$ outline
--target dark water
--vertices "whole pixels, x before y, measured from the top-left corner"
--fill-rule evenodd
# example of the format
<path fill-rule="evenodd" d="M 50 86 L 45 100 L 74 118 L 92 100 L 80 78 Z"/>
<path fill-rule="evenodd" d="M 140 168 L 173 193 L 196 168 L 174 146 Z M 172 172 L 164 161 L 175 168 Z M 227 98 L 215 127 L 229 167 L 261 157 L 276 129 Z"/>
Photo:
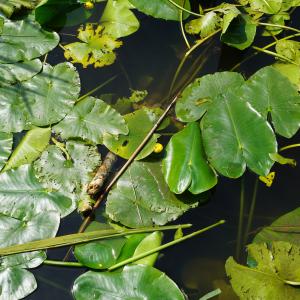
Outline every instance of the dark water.
<path fill-rule="evenodd" d="M 157 262 L 156 267 L 163 271 L 175 281 L 188 295 L 190 299 L 198 299 L 206 293 L 220 286 L 220 280 L 225 280 L 224 264 L 227 258 L 235 253 L 239 213 L 240 180 L 231 180 L 221 177 L 217 186 L 209 202 L 187 213 L 179 219 L 177 223 L 192 223 L 196 229 L 209 225 L 220 219 L 225 219 L 227 223 L 200 236 L 164 251 Z M 117 79 L 95 94 L 114 93 L 121 97 L 129 94 L 129 88 L 140 89 L 148 89 L 150 102 L 159 103 L 167 95 L 171 80 L 179 62 L 180 57 L 184 54 L 185 46 L 177 23 L 161 21 L 140 15 L 141 27 L 137 33 L 123 39 L 124 44 L 118 51 L 118 59 L 114 65 L 98 69 L 89 68 L 83 69 L 77 65 L 81 77 L 83 94 L 115 74 L 119 74 Z M 300 206 L 298 183 L 300 171 L 299 167 L 294 168 L 276 165 L 274 169 L 276 173 L 276 178 L 271 188 L 267 188 L 261 181 L 259 184 L 257 202 L 252 230 L 269 224 L 278 217 Z M 47 266 L 43 266 L 33 270 L 38 282 L 38 289 L 26 299 L 73 299 L 70 290 L 76 277 L 86 271 L 83 269 L 59 268 Z M 252 51 L 240 52 L 228 47 L 221 46 L 216 39 L 209 47 L 209 58 L 199 75 L 209 74 L 219 70 L 227 70 Z M 61 221 L 59 235 L 77 232 L 82 219 L 78 214 L 74 213 Z M 263 55 L 259 55 L 244 65 L 241 71 L 248 77 L 260 67 L 271 63 L 273 59 Z M 244 221 L 246 223 L 255 177 L 252 173 L 246 173 L 246 208 Z M 55 64 L 64 60 L 62 50 L 58 49 L 48 56 L 48 63 Z M 67 249 L 49 250 L 47 258 L 61 260 Z M 298 11 L 289 25 L 299 28 L 300 15 Z M 285 153 L 288 156 L 300 160 L 300 151 L 296 149 Z M 291 140 L 280 140 L 280 146 L 300 141 L 299 134 Z M 65 28 L 60 33 L 71 33 L 76 34 L 76 28 Z M 201 53 L 200 49 L 188 62 L 190 66 Z M 62 34 L 62 43 L 75 40 Z M 92 20 L 99 20 L 100 10 L 98 15 L 93 15 Z M 241 261 L 246 254 L 242 251 Z"/>

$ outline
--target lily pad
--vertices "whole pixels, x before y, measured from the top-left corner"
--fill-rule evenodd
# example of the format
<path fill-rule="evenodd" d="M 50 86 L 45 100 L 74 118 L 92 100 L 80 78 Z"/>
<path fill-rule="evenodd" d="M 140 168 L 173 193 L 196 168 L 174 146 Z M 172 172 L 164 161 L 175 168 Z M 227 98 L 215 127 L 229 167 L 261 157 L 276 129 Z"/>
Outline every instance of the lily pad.
<path fill-rule="evenodd" d="M 136 8 L 140 11 L 155 18 L 162 18 L 160 19 L 179 21 L 180 19 L 180 9 L 171 3 L 167 0 L 129 0 L 134 6 Z M 184 8 L 188 10 L 192 9 L 191 8 L 190 2 L 191 1 L 187 0 L 185 2 Z M 174 2 L 178 4 L 180 6 L 182 6 L 183 2 L 182 0 L 174 0 Z M 183 19 L 186 19 L 189 15 L 188 13 L 184 12 L 183 15 Z"/>
<path fill-rule="evenodd" d="M 39 24 L 29 18 L 18 21 L 5 20 L 3 28 L 2 35 L 0 35 L 0 63 L 14 63 L 20 61 L 27 61 L 41 56 L 47 53 L 57 46 L 59 42 L 59 35 L 56 33 L 43 30 Z"/>
<path fill-rule="evenodd" d="M 13 141 L 13 136 L 11 135 L 13 134 L 0 132 L 0 170 L 3 167 L 7 159 L 10 155 L 12 147 Z"/>
<path fill-rule="evenodd" d="M 255 267 L 250 268 L 237 264 L 232 257 L 228 259 L 225 266 L 227 275 L 230 277 L 232 286 L 236 294 L 242 299 L 265 299 L 280 300 L 284 299 L 291 300 L 297 300 L 300 296 L 300 291 L 298 286 L 300 281 L 299 273 L 300 273 L 299 265 L 300 261 L 300 248 L 285 242 L 275 242 L 269 247 L 265 244 L 253 244 L 249 245 L 248 250 L 250 256 L 255 262 Z"/>
<path fill-rule="evenodd" d="M 24 164 L 28 164 L 32 162 L 38 158 L 47 146 L 49 142 L 51 134 L 51 128 L 39 128 L 37 127 L 27 132 L 23 139 L 21 141 L 13 152 L 6 164 L 3 170 L 4 171 L 14 168 L 16 168 Z"/>
<path fill-rule="evenodd" d="M 162 168 L 166 182 L 167 182 L 172 192 L 177 193 L 182 193 L 187 189 L 194 194 L 198 194 L 207 191 L 217 184 L 217 177 L 214 171 L 208 163 L 203 147 L 199 124 L 195 122 L 188 124 L 183 130 L 173 135 L 166 148 L 167 153 L 164 159 Z"/>
<path fill-rule="evenodd" d="M 269 172 L 274 162 L 270 157 L 269 154 L 277 152 L 277 145 L 275 135 L 270 125 L 250 104 L 245 101 L 241 101 L 241 97 L 237 91 L 233 92 L 230 91 L 214 99 L 214 103 L 209 108 L 201 122 L 204 148 L 210 163 L 218 172 L 227 177 L 236 178 L 240 177 L 244 172 L 247 166 L 254 172 L 260 175 L 266 176 Z"/>
<path fill-rule="evenodd" d="M 91 242 L 84 244 L 77 245 L 74 250 L 74 254 L 77 260 L 87 267 L 95 269 L 106 269 L 116 263 L 118 257 L 127 239 L 123 237 L 113 238 Z M 105 229 L 111 229 L 111 225 L 103 224 L 96 222 L 92 222 L 85 232 L 91 231 L 95 231 Z"/>
<path fill-rule="evenodd" d="M 298 91 L 300 91 L 300 69 L 297 65 L 281 63 L 276 63 L 272 65 L 277 70 L 283 75 L 287 77 L 293 84 L 297 86 Z"/>
<path fill-rule="evenodd" d="M 190 208 L 195 206 L 197 203 L 189 203 L 189 198 L 184 202 L 180 200 L 170 191 L 163 178 L 161 170 L 161 166 L 159 162 L 139 162 L 135 161 L 131 165 L 119 180 L 108 196 L 106 207 L 106 212 L 112 220 L 119 222 L 128 227 L 139 227 L 150 226 L 154 224 L 159 225 L 163 225 L 170 221 L 177 219 L 181 215 Z"/>
<path fill-rule="evenodd" d="M 128 133 L 128 129 L 122 116 L 114 109 L 103 101 L 93 97 L 87 97 L 76 104 L 71 112 L 58 124 L 53 129 L 65 139 L 78 137 L 96 144 L 102 144 L 104 135 L 107 134 L 115 135 Z"/>
<path fill-rule="evenodd" d="M 160 116 L 151 109 L 144 108 L 135 111 L 124 116 L 125 121 L 128 126 L 129 131 L 128 135 L 121 135 L 117 137 L 108 134 L 104 136 L 103 144 L 112 152 L 122 157 L 123 158 L 128 159 L 141 143 L 153 126 Z M 157 141 L 159 134 L 154 134 L 149 141 L 137 157 L 136 160 L 142 159 L 151 154 Z"/>
<path fill-rule="evenodd" d="M 59 191 L 75 201 L 79 201 L 81 197 L 88 197 L 86 192 L 87 186 L 93 177 L 93 173 L 101 163 L 101 159 L 96 146 L 88 146 L 81 142 L 67 141 L 65 151 L 69 156 L 68 158 L 56 145 L 51 145 L 46 149 L 38 160 L 34 164 L 34 166 L 37 176 L 46 188 Z"/>
<path fill-rule="evenodd" d="M 204 114 L 209 106 L 213 102 L 213 98 L 224 93 L 229 89 L 239 88 L 244 82 L 244 80 L 241 74 L 233 72 L 217 72 L 214 74 L 209 74 L 195 80 L 184 89 L 179 99 L 176 104 L 176 115 L 181 121 L 186 122 L 192 122 L 197 120 L 201 118 Z"/>
<path fill-rule="evenodd" d="M 255 11 L 259 11 L 268 14 L 276 14 L 281 8 L 283 0 L 251 0 L 249 1 L 250 7 Z"/>
<path fill-rule="evenodd" d="M 300 96 L 295 86 L 287 78 L 274 68 L 270 66 L 258 70 L 242 87 L 242 97 L 247 101 L 267 120 L 270 114 L 272 123 L 276 132 L 281 135 L 288 138 L 292 137 L 298 130 L 300 126 Z"/>
<path fill-rule="evenodd" d="M 124 37 L 134 33 L 139 29 L 139 21 L 131 10 L 135 7 L 127 0 L 108 0 L 106 6 L 102 15 L 100 21 L 104 26 L 104 32 L 116 38 Z"/>
<path fill-rule="evenodd" d="M 73 295 L 76 300 L 82 300 L 96 298 L 97 300 L 120 299 L 137 299 L 152 300 L 156 299 L 173 300 L 184 300 L 184 297 L 177 285 L 162 272 L 152 267 L 143 265 L 135 265 L 131 266 L 127 266 L 120 272 L 96 272 L 90 271 L 78 277 L 75 282 L 73 288 Z"/>
<path fill-rule="evenodd" d="M 58 212 L 62 217 L 68 214 L 72 208 L 72 201 L 68 198 L 57 192 L 50 192 L 43 188 L 43 186 L 39 183 L 34 174 L 32 166 L 28 165 L 23 165 L 17 169 L 8 171 L 0 175 L 0 214 L 11 216 L 18 219 L 21 218 L 25 219 L 42 212 L 51 211 Z"/>
<path fill-rule="evenodd" d="M 23 8 L 28 9 L 33 9 L 38 2 L 38 0 L 0 0 L 0 12 L 2 12 L 8 17 L 10 17 L 14 12 Z"/>
<path fill-rule="evenodd" d="M 40 72 L 42 68 L 42 64 L 40 60 L 39 59 L 35 59 L 30 61 L 21 62 L 6 64 L 0 64 L 0 85 L 13 84 L 30 79 L 31 78 L 35 75 Z"/>

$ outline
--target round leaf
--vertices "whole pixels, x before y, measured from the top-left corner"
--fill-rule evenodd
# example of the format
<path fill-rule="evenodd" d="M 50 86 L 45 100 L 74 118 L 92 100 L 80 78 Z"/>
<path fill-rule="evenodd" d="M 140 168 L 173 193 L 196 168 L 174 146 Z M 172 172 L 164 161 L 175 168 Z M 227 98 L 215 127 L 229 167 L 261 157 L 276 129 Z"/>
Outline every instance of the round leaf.
<path fill-rule="evenodd" d="M 271 116 L 271 120 L 276 132 L 285 137 L 290 138 L 297 132 L 300 126 L 300 112 L 299 108 L 300 102 L 300 97 L 295 86 L 283 75 L 274 68 L 270 66 L 261 69 L 258 71 L 246 82 L 242 88 L 242 92 L 243 98 L 247 101 L 267 120 L 270 113 Z"/>
<path fill-rule="evenodd" d="M 112 152 L 126 159 L 128 159 L 141 143 L 145 137 L 151 129 L 157 120 L 158 116 L 155 112 L 149 109 L 143 108 L 132 113 L 125 115 L 124 118 L 128 126 L 129 131 L 128 135 L 121 135 L 117 137 L 110 135 L 105 135 L 103 142 L 106 147 Z M 152 153 L 155 145 L 159 136 L 158 134 L 154 134 L 149 141 L 137 157 L 136 160 L 142 159 Z"/>
<path fill-rule="evenodd" d="M 241 86 L 244 82 L 243 76 L 238 73 L 230 72 L 217 72 L 214 74 L 209 74 L 195 80 L 185 88 L 176 104 L 176 115 L 178 119 L 184 122 L 192 122 L 197 120 L 201 118 L 206 111 L 209 106 L 212 102 L 214 97 L 218 95 L 222 94 L 229 88 L 233 88 Z"/>
<path fill-rule="evenodd" d="M 283 0 L 250 0 L 249 3 L 251 8 L 255 11 L 264 12 L 262 13 L 270 14 L 274 14 L 278 12 L 281 8 Z M 289 2 L 288 0 L 287 2 Z"/>
<path fill-rule="evenodd" d="M 297 86 L 298 91 L 300 91 L 300 69 L 297 65 L 280 63 L 276 63 L 272 66 L 277 70 L 283 75 L 287 77 L 293 84 Z"/>
<path fill-rule="evenodd" d="M 212 165 L 218 172 L 227 177 L 236 178 L 241 176 L 244 172 L 247 165 L 254 172 L 260 175 L 266 176 L 274 163 L 268 154 L 277 152 L 277 145 L 274 133 L 268 122 L 259 114 L 253 108 L 249 103 L 242 101 L 237 91 L 233 92 L 229 91 L 227 93 L 216 98 L 201 122 L 204 146 L 208 159 Z"/>
<path fill-rule="evenodd" d="M 173 135 L 166 148 L 167 153 L 164 159 L 162 168 L 166 182 L 167 182 L 172 192 L 177 193 L 183 193 L 186 189 L 195 194 L 201 193 L 210 189 L 217 184 L 217 177 L 215 173 L 209 165 L 207 161 L 203 147 L 199 124 L 194 122 L 188 124 L 183 130 Z"/>
<path fill-rule="evenodd" d="M 103 101 L 93 97 L 87 97 L 76 104 L 71 112 L 58 124 L 53 129 L 60 134 L 65 139 L 78 137 L 88 141 L 91 141 L 96 144 L 101 144 L 103 140 L 103 135 L 108 134 L 115 135 L 128 133 L 128 129 L 122 116 L 114 109 Z"/>
<path fill-rule="evenodd" d="M 2 63 L 14 63 L 14 62 L 31 60 L 31 59 L 39 57 L 47 53 L 57 46 L 59 42 L 59 35 L 54 32 L 50 32 L 43 30 L 39 24 L 29 18 L 18 21 L 11 21 L 6 19 L 4 23 L 2 35 L 0 35 L 0 54 L 1 52 L 0 61 Z"/>
<path fill-rule="evenodd" d="M 121 299 L 137 299 L 152 300 L 156 299 L 173 300 L 184 300 L 184 296 L 179 289 L 176 284 L 163 273 L 156 269 L 148 266 L 140 265 L 134 265 L 132 266 L 126 266 L 122 272 L 94 272 L 90 271 L 78 277 L 75 282 L 73 288 L 73 294 L 76 300 L 96 299 L 98 300 Z"/>
<path fill-rule="evenodd" d="M 154 224 L 163 225 L 172 220 L 176 219 L 191 207 L 195 206 L 195 203 L 186 203 L 179 200 L 168 188 L 163 178 L 161 171 L 161 167 L 160 163 L 150 162 L 139 162 L 135 161 L 120 178 L 117 183 L 108 196 L 106 211 L 110 218 L 129 227 L 141 227 L 150 226 Z"/>

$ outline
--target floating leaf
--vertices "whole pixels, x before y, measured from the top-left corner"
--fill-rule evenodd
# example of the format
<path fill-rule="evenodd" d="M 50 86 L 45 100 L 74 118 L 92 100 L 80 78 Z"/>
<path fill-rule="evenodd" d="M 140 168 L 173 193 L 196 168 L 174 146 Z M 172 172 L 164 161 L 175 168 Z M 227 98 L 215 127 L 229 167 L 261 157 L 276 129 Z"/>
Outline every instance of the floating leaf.
<path fill-rule="evenodd" d="M 74 250 L 74 254 L 77 260 L 84 265 L 90 268 L 97 269 L 106 269 L 116 263 L 118 257 L 126 241 L 125 237 L 121 237 L 117 238 L 113 238 L 101 240 L 84 244 L 77 245 Z M 96 222 L 92 222 L 89 226 L 85 232 L 94 231 L 112 228 L 109 225 Z"/>
<path fill-rule="evenodd" d="M 71 158 L 66 158 L 63 152 L 59 148 L 54 145 L 51 145 L 44 151 L 39 160 L 34 163 L 34 166 L 37 176 L 47 189 L 57 190 L 64 194 L 70 198 L 77 201 L 88 196 L 86 191 L 88 183 L 90 182 L 93 177 L 93 173 L 97 167 L 101 164 L 101 159 L 96 146 L 88 146 L 81 142 L 67 141 L 65 150 Z"/>
<path fill-rule="evenodd" d="M 281 135 L 288 138 L 292 137 L 298 130 L 300 126 L 300 112 L 299 108 L 300 102 L 300 97 L 294 85 L 284 76 L 280 74 L 277 70 L 270 66 L 258 70 L 242 87 L 242 94 L 244 99 L 245 99 L 267 120 L 268 116 L 271 115 L 271 121 L 274 126 L 276 132 Z"/>
<path fill-rule="evenodd" d="M 112 220 L 119 222 L 128 227 L 137 227 L 150 226 L 154 224 L 161 225 L 165 224 L 170 221 L 176 219 L 191 207 L 195 206 L 195 203 L 186 203 L 179 200 L 175 195 L 171 193 L 164 181 L 161 171 L 161 167 L 160 163 L 150 162 L 139 162 L 135 161 L 122 176 L 117 183 L 108 196 L 106 208 L 106 212 Z"/>
<path fill-rule="evenodd" d="M 291 82 L 297 86 L 299 92 L 300 90 L 300 68 L 296 65 L 292 64 L 276 63 L 272 65 L 277 70 L 283 75 L 287 77 Z"/>
<path fill-rule="evenodd" d="M 229 88 L 232 89 L 236 87 L 240 87 L 244 82 L 243 77 L 239 73 L 229 72 L 217 72 L 214 74 L 209 74 L 195 80 L 185 88 L 176 104 L 176 115 L 179 120 L 185 122 L 192 122 L 197 120 L 201 118 L 204 114 L 209 106 L 212 102 L 215 97 L 226 92 Z"/>
<path fill-rule="evenodd" d="M 58 45 L 59 37 L 57 33 L 43 30 L 39 24 L 29 18 L 27 18 L 20 21 L 15 21 L 5 20 L 2 35 L 0 35 L 0 63 L 12 63 L 20 61 L 27 61 L 41 56 L 47 53 Z"/>
<path fill-rule="evenodd" d="M 247 166 L 254 172 L 260 175 L 267 175 L 274 163 L 268 154 L 277 152 L 277 145 L 275 135 L 268 122 L 259 114 L 253 108 L 247 101 L 241 101 L 241 97 L 237 91 L 229 91 L 215 98 L 213 103 L 203 118 L 201 124 L 204 146 L 208 159 L 211 164 L 218 172 L 227 177 L 236 178 L 241 176 L 244 172 Z"/>
<path fill-rule="evenodd" d="M 134 265 L 130 266 L 126 266 L 121 272 L 96 272 L 90 271 L 78 277 L 75 281 L 72 292 L 76 300 L 92 299 L 96 295 L 97 299 L 133 299 L 137 299 L 152 300 L 156 299 L 173 300 L 184 300 L 184 297 L 180 290 L 173 281 L 160 271 L 152 267 L 143 265 Z"/>
<path fill-rule="evenodd" d="M 17 169 L 8 171 L 0 175 L 0 214 L 9 215 L 15 218 L 26 218 L 39 213 L 49 211 L 59 212 L 62 217 L 68 214 L 72 208 L 72 203 L 70 199 L 57 192 L 50 192 L 43 188 L 41 184 L 37 180 L 33 172 L 33 168 L 29 165 L 23 165 Z"/>
<path fill-rule="evenodd" d="M 262 12 L 268 14 L 276 14 L 281 8 L 283 0 L 250 0 L 249 3 L 252 10 Z"/>
<path fill-rule="evenodd" d="M 276 52 L 280 55 L 290 60 L 295 62 L 296 64 L 300 64 L 300 42 L 292 40 L 279 40 L 276 44 Z"/>
<path fill-rule="evenodd" d="M 227 275 L 230 277 L 232 286 L 236 294 L 242 299 L 265 299 L 280 300 L 284 299 L 295 300 L 300 298 L 300 291 L 298 285 L 300 280 L 299 273 L 300 271 L 299 266 L 300 250 L 297 246 L 284 242 L 274 242 L 269 249 L 266 244 L 252 244 L 248 246 L 248 253 L 255 262 L 255 267 L 250 268 L 237 264 L 232 257 L 228 259 L 225 266 Z"/>
<path fill-rule="evenodd" d="M 289 13 L 281 11 L 280 12 L 276 14 L 271 16 L 267 21 L 267 23 L 269 23 L 277 25 L 284 26 L 286 21 L 290 20 L 290 16 Z M 279 34 L 283 31 L 283 28 L 282 28 L 275 26 L 265 26 L 264 33 L 263 31 L 263 36 L 273 36 Z"/>
<path fill-rule="evenodd" d="M 128 126 L 129 131 L 128 135 L 121 135 L 117 137 L 110 135 L 105 135 L 103 142 L 106 147 L 112 152 L 126 159 L 128 159 L 144 139 L 155 123 L 158 120 L 159 116 L 154 110 L 143 108 L 144 109 L 137 110 L 124 116 L 125 121 Z M 159 134 L 153 134 L 151 138 L 147 144 L 136 158 L 138 160 L 144 158 L 153 152 Z"/>
<path fill-rule="evenodd" d="M 244 50 L 245 49 L 251 45 L 255 37 L 256 33 L 256 26 L 255 24 L 248 15 L 240 14 L 232 20 L 229 25 L 226 29 L 226 31 L 223 30 L 221 37 L 221 41 L 227 44 L 240 50 Z"/>
<path fill-rule="evenodd" d="M 28 61 L 15 63 L 5 64 L 0 64 L 0 86 L 8 84 L 15 84 L 15 83 L 27 80 L 31 78 L 39 72 L 40 72 L 42 68 L 42 64 L 40 60 L 39 59 L 35 59 L 35 60 Z"/>
<path fill-rule="evenodd" d="M 79 75 L 72 64 L 68 63 L 62 63 L 53 67 L 49 65 L 44 65 L 43 72 L 35 76 L 31 79 L 22 83 L 12 86 L 8 86 L 0 88 L 0 130 L 6 132 L 19 132 L 26 128 L 28 129 L 34 126 L 46 126 L 60 121 L 70 111 L 78 96 L 80 89 Z"/>
<path fill-rule="evenodd" d="M 35 278 L 29 271 L 25 270 L 25 268 L 36 268 L 46 259 L 46 255 L 42 252 L 33 252 L 16 255 L 7 256 L 1 258 L 0 271 L 0 281 L 1 291 L 0 300 L 15 300 L 22 299 L 30 294 L 37 288 L 37 284 Z"/>
<path fill-rule="evenodd" d="M 162 18 L 160 19 L 179 21 L 180 19 L 180 9 L 171 3 L 167 0 L 129 0 L 134 6 L 136 8 L 140 11 L 155 18 Z M 185 2 L 184 8 L 188 10 L 190 10 L 191 9 L 190 2 L 191 1 L 187 0 Z M 174 2 L 180 6 L 184 5 L 182 0 L 174 0 Z M 183 19 L 186 19 L 189 15 L 190 14 L 184 12 L 183 15 Z"/>
<path fill-rule="evenodd" d="M 64 46 L 65 51 L 64 54 L 65 58 L 72 61 L 74 63 L 80 63 L 85 68 L 89 65 L 93 65 L 95 68 L 113 64 L 116 58 L 116 55 L 113 51 L 118 48 L 122 45 L 122 41 L 117 41 L 114 37 L 104 32 L 104 27 L 99 24 L 96 28 L 91 24 L 87 24 L 85 28 L 81 26 L 78 31 L 78 39 L 82 41 L 69 44 Z"/>
<path fill-rule="evenodd" d="M 210 11 L 203 16 L 197 19 L 192 20 L 185 25 L 185 29 L 187 33 L 192 34 L 200 34 L 200 38 L 204 38 L 208 36 L 216 31 L 220 25 L 221 20 L 219 16 L 213 11 Z"/>
<path fill-rule="evenodd" d="M 13 136 L 11 135 L 13 134 L 0 132 L 0 170 L 3 167 L 7 159 L 10 155 L 12 147 L 13 141 Z"/>
<path fill-rule="evenodd" d="M 139 27 L 139 22 L 131 10 L 135 7 L 127 0 L 108 0 L 106 6 L 102 15 L 100 21 L 104 26 L 104 33 L 105 33 L 117 39 L 123 37 L 130 35 L 137 31 Z"/>
<path fill-rule="evenodd" d="M 78 137 L 96 144 L 101 144 L 103 141 L 103 135 L 108 134 L 115 135 L 128 133 L 128 129 L 122 116 L 114 109 L 103 101 L 93 97 L 87 97 L 76 104 L 71 112 L 58 124 L 53 129 L 60 134 L 65 139 Z"/>
<path fill-rule="evenodd" d="M 8 17 L 10 17 L 16 10 L 20 10 L 21 8 L 32 9 L 33 9 L 38 2 L 38 0 L 0 0 L 0 12 L 2 12 Z"/>
<path fill-rule="evenodd" d="M 238 10 L 236 6 L 231 4 L 225 3 L 224 3 L 220 5 L 218 11 L 222 12 L 224 14 L 223 18 L 222 27 L 222 33 L 225 33 L 227 30 L 232 21 L 242 13 Z"/>
<path fill-rule="evenodd" d="M 10 157 L 3 170 L 4 171 L 14 168 L 16 168 L 22 165 L 31 163 L 38 158 L 47 146 L 49 142 L 51 134 L 51 128 L 39 128 L 37 127 L 27 132 Z"/>
<path fill-rule="evenodd" d="M 146 236 L 139 244 L 135 250 L 133 256 L 134 257 L 151 250 L 160 246 L 162 242 L 163 235 L 162 232 L 156 231 Z M 159 254 L 159 252 L 157 252 L 153 254 L 145 257 L 134 262 L 132 263 L 135 264 L 141 264 L 151 266 L 153 266 L 155 263 Z"/>
<path fill-rule="evenodd" d="M 198 194 L 207 191 L 217 184 L 217 177 L 215 173 L 208 163 L 205 154 L 202 143 L 202 139 L 200 131 L 200 127 L 198 123 L 194 122 L 188 124 L 183 130 L 173 135 L 166 148 L 167 154 L 163 161 L 162 169 L 164 174 L 165 179 L 173 193 L 182 193 L 187 189 L 194 194 Z"/>
<path fill-rule="evenodd" d="M 253 241 L 255 243 L 262 243 L 264 242 L 269 243 L 275 241 L 282 241 L 289 242 L 298 246 L 300 246 L 300 208 L 298 208 L 280 217 L 271 224 L 271 225 L 264 228 L 256 235 Z"/>

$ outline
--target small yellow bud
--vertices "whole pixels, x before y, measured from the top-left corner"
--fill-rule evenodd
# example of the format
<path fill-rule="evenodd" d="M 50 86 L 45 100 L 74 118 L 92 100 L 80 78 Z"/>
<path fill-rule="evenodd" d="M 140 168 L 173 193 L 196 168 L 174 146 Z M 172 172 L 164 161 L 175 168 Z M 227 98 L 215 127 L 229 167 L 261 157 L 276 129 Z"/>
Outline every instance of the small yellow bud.
<path fill-rule="evenodd" d="M 155 154 L 156 153 L 160 153 L 163 149 L 163 145 L 159 143 L 156 143 L 153 150 Z"/>
<path fill-rule="evenodd" d="M 84 7 L 89 10 L 94 8 L 94 3 L 90 1 L 88 1 L 84 3 Z"/>
<path fill-rule="evenodd" d="M 259 180 L 265 183 L 267 187 L 271 187 L 272 184 L 275 177 L 275 172 L 271 172 L 266 176 L 259 176 Z"/>

